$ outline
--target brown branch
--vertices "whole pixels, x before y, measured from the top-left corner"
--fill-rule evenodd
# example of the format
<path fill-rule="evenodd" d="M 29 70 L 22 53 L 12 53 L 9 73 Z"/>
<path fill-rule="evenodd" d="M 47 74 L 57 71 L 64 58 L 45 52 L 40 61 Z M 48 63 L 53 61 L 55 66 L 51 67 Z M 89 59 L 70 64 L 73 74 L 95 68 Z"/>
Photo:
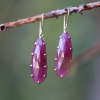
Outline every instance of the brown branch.
<path fill-rule="evenodd" d="M 29 23 L 33 23 L 41 20 L 42 19 L 42 15 L 40 13 L 39 15 L 31 17 L 26 18 L 24 19 L 20 19 L 16 21 L 12 22 L 9 22 L 4 24 L 0 24 L 0 31 L 5 31 L 5 29 L 12 28 L 25 24 Z M 78 12 L 80 12 L 78 13 L 82 15 L 82 11 L 84 10 L 88 10 L 98 7 L 100 7 L 100 1 L 96 2 L 90 3 L 89 4 L 85 4 L 78 6 L 78 5 L 75 7 L 71 7 L 70 5 L 69 10 L 70 15 L 72 14 L 70 13 L 76 12 L 74 13 Z M 52 18 L 56 17 L 57 19 L 58 17 L 68 13 L 68 9 L 66 8 L 62 9 L 57 9 L 56 11 L 52 11 L 44 14 L 44 19 Z"/>
<path fill-rule="evenodd" d="M 100 54 L 100 41 L 96 43 L 96 44 L 84 51 L 82 53 L 75 57 L 75 59 L 73 61 L 72 65 L 74 69 L 77 69 L 75 68 L 83 65 L 90 61 Z"/>
<path fill-rule="evenodd" d="M 73 59 L 72 64 L 71 71 L 70 75 L 72 75 L 76 73 L 77 72 L 77 68 L 81 67 L 83 65 L 94 59 L 99 55 L 100 55 L 100 41 L 98 42 L 92 46 L 81 53 Z"/>

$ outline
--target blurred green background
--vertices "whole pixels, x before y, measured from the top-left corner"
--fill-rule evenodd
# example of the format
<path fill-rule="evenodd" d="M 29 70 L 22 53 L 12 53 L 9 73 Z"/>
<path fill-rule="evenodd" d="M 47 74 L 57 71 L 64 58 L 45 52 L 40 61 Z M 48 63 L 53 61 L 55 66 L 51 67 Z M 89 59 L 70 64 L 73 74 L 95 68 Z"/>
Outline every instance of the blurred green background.
<path fill-rule="evenodd" d="M 43 30 L 44 38 L 46 42 L 47 55 L 48 67 L 48 76 L 44 82 L 40 84 L 38 84 L 34 82 L 30 75 L 31 75 L 31 70 L 30 66 L 31 60 L 31 52 L 33 51 L 34 43 L 38 38 L 39 30 L 39 22 L 37 22 L 33 24 L 22 25 L 22 26 L 6 30 L 5 32 L 0 32 L 0 100 L 100 100 L 100 77 L 99 79 L 100 73 L 100 56 L 97 57 L 90 62 L 84 65 L 77 68 L 77 72 L 73 73 L 70 72 L 66 77 L 62 79 L 58 77 L 54 71 L 54 66 L 55 64 L 54 59 L 56 56 L 57 46 L 59 42 L 59 36 L 62 34 L 63 30 L 63 16 L 62 16 L 58 18 L 59 19 L 53 18 L 44 20 L 44 25 Z M 66 7 L 79 5 L 84 4 L 86 4 L 90 2 L 94 2 L 91 0 L 0 0 L 0 23 L 4 23 L 17 20 L 23 18 L 34 16 L 42 13 L 46 13 L 53 10 L 66 8 Z M 100 34 L 100 8 L 96 8 L 89 11 L 84 11 L 82 16 L 81 17 L 78 13 L 74 13 L 70 16 L 68 26 L 68 32 L 71 36 L 72 38 L 73 52 L 73 58 L 80 53 L 94 44 L 99 40 Z M 96 0 L 94 0 L 95 3 Z"/>

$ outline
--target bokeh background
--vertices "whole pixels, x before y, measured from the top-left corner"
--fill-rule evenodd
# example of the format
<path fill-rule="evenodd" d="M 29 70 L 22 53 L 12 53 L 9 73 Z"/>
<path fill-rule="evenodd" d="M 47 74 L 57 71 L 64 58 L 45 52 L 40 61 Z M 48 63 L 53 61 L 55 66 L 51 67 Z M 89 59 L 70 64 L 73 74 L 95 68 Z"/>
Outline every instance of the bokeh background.
<path fill-rule="evenodd" d="M 63 30 L 63 16 L 62 16 L 58 18 L 59 19 L 53 18 L 44 20 L 44 25 L 43 30 L 44 38 L 46 42 L 48 68 L 48 76 L 44 82 L 40 84 L 38 84 L 34 82 L 30 75 L 31 75 L 31 70 L 30 66 L 31 60 L 31 52 L 33 51 L 34 43 L 38 38 L 39 30 L 39 22 L 37 22 L 33 24 L 28 24 L 18 27 L 6 30 L 5 32 L 0 32 L 0 100 L 100 100 L 100 58 L 99 54 L 96 58 L 89 62 L 81 66 L 74 71 L 70 72 L 66 77 L 62 79 L 58 77 L 54 71 L 55 62 L 54 59 L 56 56 L 57 47 L 59 40 L 59 36 L 62 34 Z M 4 23 L 17 20 L 23 18 L 34 16 L 42 13 L 46 13 L 53 10 L 66 8 L 66 7 L 70 6 L 74 6 L 82 4 L 86 4 L 90 2 L 97 1 L 95 0 L 0 0 L 0 23 Z M 73 52 L 73 58 L 79 54 L 86 49 L 90 47 L 98 41 L 100 37 L 100 8 L 96 8 L 89 11 L 84 11 L 82 16 L 77 13 L 74 13 L 70 16 L 68 26 L 68 32 L 71 36 L 72 38 Z"/>

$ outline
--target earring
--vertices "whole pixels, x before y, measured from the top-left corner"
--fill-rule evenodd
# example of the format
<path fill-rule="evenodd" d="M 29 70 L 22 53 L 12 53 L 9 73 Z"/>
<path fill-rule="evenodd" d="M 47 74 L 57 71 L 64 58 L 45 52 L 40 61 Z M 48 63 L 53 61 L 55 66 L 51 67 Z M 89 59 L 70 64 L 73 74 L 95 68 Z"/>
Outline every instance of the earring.
<path fill-rule="evenodd" d="M 58 50 L 57 49 L 57 54 L 55 60 L 55 69 L 54 69 L 57 75 L 62 78 L 66 76 L 69 72 L 71 67 L 72 57 L 72 49 L 71 38 L 69 34 L 67 32 L 68 29 L 67 28 L 69 16 L 69 8 L 67 8 L 68 10 L 68 15 L 66 23 L 66 26 L 65 23 L 65 14 L 64 17 L 64 33 L 62 33 L 62 36 L 61 34 L 59 44 L 57 48 Z"/>
<path fill-rule="evenodd" d="M 31 68 L 31 76 L 35 82 L 40 83 L 42 83 L 46 77 L 47 73 L 47 59 L 46 55 L 47 57 L 46 52 L 46 47 L 44 39 L 42 38 L 43 36 L 42 32 L 43 30 L 43 21 L 44 15 L 42 12 L 42 27 L 41 24 L 41 20 L 40 23 L 40 27 L 39 38 L 36 42 L 33 50 L 33 53 L 30 54 L 32 54 L 31 65 L 30 64 Z"/>

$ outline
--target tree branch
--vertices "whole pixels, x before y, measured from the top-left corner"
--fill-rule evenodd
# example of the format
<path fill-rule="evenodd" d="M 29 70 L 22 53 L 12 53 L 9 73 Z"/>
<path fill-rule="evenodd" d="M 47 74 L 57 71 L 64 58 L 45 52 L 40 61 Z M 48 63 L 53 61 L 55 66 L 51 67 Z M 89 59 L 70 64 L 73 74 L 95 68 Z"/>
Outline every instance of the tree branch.
<path fill-rule="evenodd" d="M 0 31 L 5 31 L 7 29 L 16 27 L 21 25 L 30 23 L 34 23 L 41 20 L 42 19 L 42 15 L 40 13 L 39 15 L 31 17 L 26 18 L 24 19 L 20 19 L 16 21 L 12 22 L 9 22 L 4 24 L 0 24 Z M 78 5 L 75 7 L 71 7 L 70 5 L 69 10 L 70 16 L 74 11 L 74 13 L 79 12 L 80 15 L 82 15 L 82 11 L 84 10 L 88 10 L 98 7 L 100 7 L 100 1 L 96 2 L 90 3 L 89 4 L 85 4 L 78 6 Z M 58 17 L 68 13 L 68 9 L 66 8 L 62 9 L 58 9 L 55 11 L 51 11 L 47 13 L 44 14 L 44 19 L 52 18 L 56 17 L 57 19 Z"/>
<path fill-rule="evenodd" d="M 72 64 L 73 68 L 77 69 L 75 68 L 83 65 L 90 61 L 100 54 L 100 41 L 96 43 L 96 44 L 84 51 L 82 53 L 75 57 Z"/>

